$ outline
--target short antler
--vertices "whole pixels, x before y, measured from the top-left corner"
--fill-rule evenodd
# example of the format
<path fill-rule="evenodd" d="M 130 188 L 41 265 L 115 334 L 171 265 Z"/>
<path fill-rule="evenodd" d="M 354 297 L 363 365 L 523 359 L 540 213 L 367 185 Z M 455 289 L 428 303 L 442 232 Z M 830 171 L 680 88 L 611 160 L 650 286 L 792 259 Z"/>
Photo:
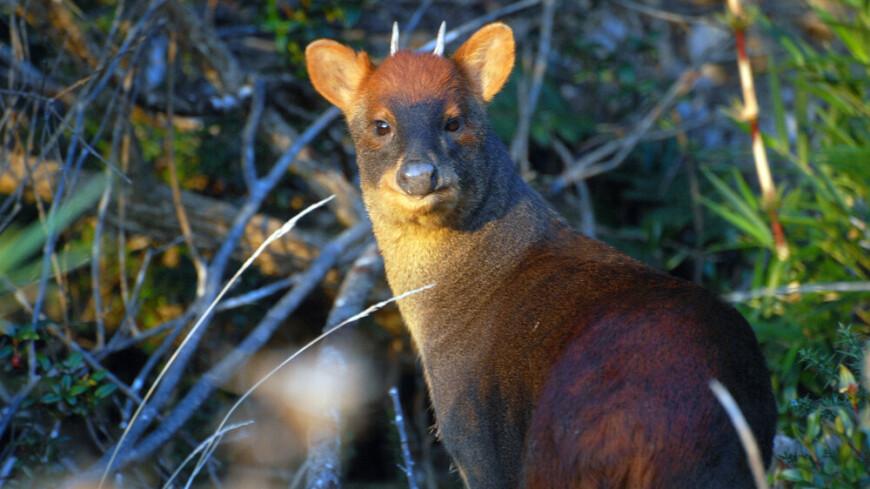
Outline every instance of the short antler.
<path fill-rule="evenodd" d="M 446 25 L 446 21 L 442 21 L 437 36 L 435 47 L 433 53 L 438 56 L 443 56 L 444 51 L 445 39 Z"/>
<path fill-rule="evenodd" d="M 390 45 L 390 56 L 394 55 L 399 49 L 399 30 L 398 23 L 394 20 L 392 27 L 392 35 Z"/>

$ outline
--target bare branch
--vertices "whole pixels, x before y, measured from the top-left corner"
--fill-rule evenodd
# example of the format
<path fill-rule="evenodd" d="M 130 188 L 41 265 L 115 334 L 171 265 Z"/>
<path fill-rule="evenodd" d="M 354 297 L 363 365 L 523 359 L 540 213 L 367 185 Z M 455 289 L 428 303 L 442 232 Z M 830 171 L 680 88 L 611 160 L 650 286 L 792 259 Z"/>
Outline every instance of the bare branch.
<path fill-rule="evenodd" d="M 525 96 L 524 103 L 519 104 L 521 111 L 516 131 L 510 147 L 511 159 L 520 165 L 522 173 L 527 177 L 531 171 L 528 155 L 529 134 L 531 127 L 531 121 L 535 113 L 549 59 L 554 17 L 556 9 L 557 0 L 543 0 L 538 47 L 531 75 L 531 84 Z"/>
<path fill-rule="evenodd" d="M 745 291 L 739 291 L 728 293 L 722 296 L 724 300 L 734 303 L 744 302 L 759 298 L 808 294 L 849 293 L 861 293 L 870 292 L 870 282 L 862 282 L 841 282 L 810 284 L 798 284 L 790 285 L 774 288 L 764 288 Z"/>
<path fill-rule="evenodd" d="M 259 81 L 255 83 L 254 96 L 252 101 L 249 115 L 243 131 L 242 140 L 242 173 L 249 191 L 255 185 L 257 178 L 255 163 L 255 153 L 254 148 L 257 130 L 263 112 L 265 97 L 265 87 L 263 83 Z"/>
<path fill-rule="evenodd" d="M 178 178 L 175 157 L 175 151 L 174 100 L 175 72 L 177 45 L 174 32 L 170 32 L 167 53 L 167 101 L 166 134 L 164 140 L 164 150 L 169 169 L 170 188 L 172 192 L 172 200 L 178 222 L 197 275 L 197 282 L 196 293 L 197 297 L 203 295 L 207 274 L 206 264 L 194 242 L 194 238 L 190 226 L 187 213 L 181 199 L 181 193 Z"/>
<path fill-rule="evenodd" d="M 404 416 L 397 388 L 393 385 L 389 390 L 389 395 L 392 401 L 394 412 L 395 413 L 394 420 L 399 436 L 404 466 L 402 469 L 408 481 L 409 489 L 417 489 L 417 484 L 416 477 L 414 473 L 414 462 L 410 452 L 407 434 L 404 421 Z"/>
<path fill-rule="evenodd" d="M 313 489 L 335 487 L 339 485 L 341 470 L 341 456 L 340 458 L 342 416 L 340 411 L 333 406 L 320 422 L 308 429 L 308 454 L 305 462 L 307 486 Z M 375 281 L 383 272 L 383 261 L 378 253 L 376 245 L 372 241 L 358 258 L 346 275 L 326 322 L 325 332 L 361 311 Z M 326 371 L 337 377 L 347 376 L 348 363 L 342 350 L 336 347 L 325 346 L 318 352 L 317 370 Z"/>
<path fill-rule="evenodd" d="M 684 25 L 702 23 L 706 22 L 706 18 L 696 17 L 674 13 L 648 5 L 642 4 L 627 0 L 613 0 L 618 4 L 626 8 L 637 11 L 649 16 L 670 22 Z"/>

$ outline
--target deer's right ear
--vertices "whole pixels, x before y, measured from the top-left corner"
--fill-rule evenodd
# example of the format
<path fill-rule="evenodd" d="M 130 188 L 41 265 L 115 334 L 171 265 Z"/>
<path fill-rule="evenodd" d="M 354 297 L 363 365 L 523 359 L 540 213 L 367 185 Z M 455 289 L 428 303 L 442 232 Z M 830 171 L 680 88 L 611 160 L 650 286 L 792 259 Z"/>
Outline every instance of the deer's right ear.
<path fill-rule="evenodd" d="M 350 48 L 332 40 L 321 39 L 313 42 L 307 46 L 305 53 L 307 69 L 313 85 L 318 92 L 329 101 L 347 114 L 352 105 L 358 88 L 363 79 L 373 68 L 368 56 L 365 52 L 355 52 Z"/>

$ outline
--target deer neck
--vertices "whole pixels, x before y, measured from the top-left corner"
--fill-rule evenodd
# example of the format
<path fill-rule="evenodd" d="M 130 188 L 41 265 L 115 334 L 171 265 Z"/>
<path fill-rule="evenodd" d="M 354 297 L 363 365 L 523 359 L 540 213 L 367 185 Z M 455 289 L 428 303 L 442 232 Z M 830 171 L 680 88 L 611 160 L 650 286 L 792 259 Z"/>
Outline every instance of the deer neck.
<path fill-rule="evenodd" d="M 448 350 L 461 338 L 484 334 L 488 332 L 471 330 L 467 319 L 487 297 L 518 264 L 531 246 L 544 240 L 561 222 L 540 196 L 523 182 L 511 165 L 497 162 L 489 168 L 502 168 L 501 173 L 491 179 L 494 188 L 489 190 L 472 217 L 473 225 L 435 228 L 413 225 L 397 225 L 373 216 L 373 227 L 385 264 L 387 278 L 395 295 L 431 284 L 435 287 L 402 300 L 400 304 L 402 315 L 424 359 L 436 350 Z M 500 157 L 507 158 L 503 151 L 494 153 Z"/>

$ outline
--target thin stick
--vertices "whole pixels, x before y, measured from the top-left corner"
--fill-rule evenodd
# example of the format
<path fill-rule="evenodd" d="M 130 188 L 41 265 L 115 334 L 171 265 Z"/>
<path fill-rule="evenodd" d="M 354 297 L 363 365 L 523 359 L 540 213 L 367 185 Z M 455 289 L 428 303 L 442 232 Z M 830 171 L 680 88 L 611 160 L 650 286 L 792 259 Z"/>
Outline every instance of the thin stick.
<path fill-rule="evenodd" d="M 255 421 L 251 420 L 233 424 L 226 427 L 214 434 L 204 440 L 190 453 L 176 469 L 167 480 L 162 487 L 165 489 L 170 488 L 172 483 L 188 463 L 199 453 L 208 446 L 216 437 L 220 437 L 229 432 L 254 424 Z"/>
<path fill-rule="evenodd" d="M 105 219 L 113 185 L 113 179 L 107 166 L 106 185 L 99 203 L 98 208 L 97 219 L 94 230 L 94 235 L 92 243 L 91 272 L 92 290 L 94 306 L 94 312 L 96 327 L 96 347 L 99 349 L 105 347 L 105 328 L 104 313 L 102 305 L 101 276 L 100 270 L 101 262 L 101 248 Z"/>
<path fill-rule="evenodd" d="M 866 281 L 860 282 L 841 282 L 795 285 L 788 285 L 772 289 L 768 288 L 762 288 L 746 291 L 738 291 L 729 293 L 722 296 L 724 300 L 734 303 L 745 302 L 754 299 L 768 297 L 797 294 L 820 293 L 857 293 L 870 292 L 870 282 Z"/>
<path fill-rule="evenodd" d="M 207 275 L 207 268 L 206 263 L 195 244 L 188 217 L 182 201 L 174 149 L 175 137 L 174 105 L 175 93 L 174 87 L 177 44 L 174 31 L 170 31 L 167 52 L 167 81 L 166 134 L 164 140 L 164 149 L 169 171 L 169 176 L 172 199 L 180 229 L 186 244 L 197 275 L 196 297 L 203 296 Z"/>
<path fill-rule="evenodd" d="M 414 462 L 410 452 L 408 440 L 404 420 L 404 416 L 397 388 L 393 385 L 389 390 L 389 394 L 391 398 L 395 414 L 394 421 L 399 435 L 402 454 L 404 465 L 402 469 L 408 481 L 409 489 L 418 489 L 414 472 Z"/>
<path fill-rule="evenodd" d="M 581 219 L 580 224 L 580 229 L 583 234 L 595 239 L 597 233 L 595 216 L 592 201 L 588 187 L 585 180 L 579 180 L 575 183 L 578 193 Z M 568 149 L 558 138 L 553 138 L 552 143 L 553 148 L 562 160 L 566 167 L 572 164 L 573 158 Z"/>
<path fill-rule="evenodd" d="M 687 24 L 702 24 L 708 22 L 702 17 L 697 17 L 684 15 L 675 13 L 661 9 L 627 0 L 614 0 L 614 2 L 628 9 L 631 9 L 649 16 L 670 22 L 684 25 Z"/>
<path fill-rule="evenodd" d="M 331 201 L 335 197 L 331 196 L 310 206 L 289 220 L 280 228 L 270 235 L 244 263 L 226 284 L 206 309 L 167 362 L 140 403 L 118 442 L 101 476 L 97 489 L 102 489 L 114 462 L 127 435 L 151 397 L 156 388 L 179 354 L 184 348 L 191 337 L 209 315 L 220 300 L 235 283 L 239 277 L 270 244 L 291 230 L 302 217 Z"/>
<path fill-rule="evenodd" d="M 221 304 L 217 308 L 218 311 L 222 311 L 250 305 L 273 294 L 298 284 L 300 280 L 300 276 L 297 273 L 289 277 L 275 281 L 261 287 L 245 293 L 228 298 Z"/>
<path fill-rule="evenodd" d="M 754 436 L 738 405 L 727 389 L 716 378 L 709 381 L 709 386 L 726 411 L 732 423 L 737 431 L 741 442 L 746 452 L 749 465 L 752 472 L 756 487 L 759 489 L 766 489 L 768 488 L 764 467 L 759 449 Z"/>
<path fill-rule="evenodd" d="M 703 251 L 704 235 L 704 217 L 701 202 L 701 193 L 697 167 L 695 163 L 694 156 L 689 148 L 689 141 L 686 132 L 680 132 L 676 134 L 677 145 L 683 154 L 683 163 L 685 164 L 688 181 L 695 244 L 692 250 L 693 262 L 693 281 L 698 284 L 702 283 L 705 258 Z M 679 113 L 675 110 L 673 116 L 679 123 L 681 119 Z"/>
<path fill-rule="evenodd" d="M 518 125 L 510 149 L 510 154 L 514 162 L 519 164 L 523 175 L 530 175 L 531 169 L 528 154 L 529 134 L 531 127 L 531 121 L 536 109 L 548 63 L 550 53 L 553 25 L 556 8 L 556 0 L 543 0 L 539 39 L 536 56 L 532 70 L 530 87 L 525 95 L 524 103 L 520 104 L 522 108 Z"/>
<path fill-rule="evenodd" d="M 251 105 L 249 116 L 243 129 L 242 140 L 242 173 L 249 192 L 258 180 L 255 164 L 255 144 L 257 131 L 263 111 L 265 103 L 265 84 L 259 80 L 254 83 L 254 93 Z"/>
<path fill-rule="evenodd" d="M 753 154 L 758 178 L 762 194 L 762 206 L 768 213 L 771 223 L 777 256 L 781 260 L 786 260 L 789 255 L 789 250 L 783 229 L 778 217 L 776 192 L 758 123 L 759 109 L 755 91 L 750 63 L 746 48 L 746 29 L 749 19 L 742 7 L 740 0 L 727 0 L 728 8 L 735 18 L 732 25 L 734 31 L 737 55 L 737 62 L 744 102 L 742 117 L 749 123 Z"/>
<path fill-rule="evenodd" d="M 0 468 L 0 489 L 4 485 L 6 481 L 14 466 L 17 459 L 14 455 L 10 455 L 4 462 L 2 468 Z"/>

